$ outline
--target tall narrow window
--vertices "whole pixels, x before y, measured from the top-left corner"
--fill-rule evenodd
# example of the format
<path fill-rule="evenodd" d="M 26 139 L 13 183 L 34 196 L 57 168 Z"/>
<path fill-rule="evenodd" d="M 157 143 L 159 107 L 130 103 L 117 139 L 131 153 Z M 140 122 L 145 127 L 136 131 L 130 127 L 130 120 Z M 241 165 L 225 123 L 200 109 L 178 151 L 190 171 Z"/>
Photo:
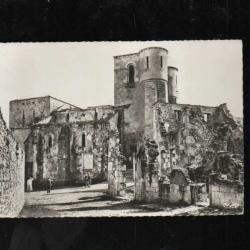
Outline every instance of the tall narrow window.
<path fill-rule="evenodd" d="M 134 66 L 133 65 L 129 65 L 129 69 L 128 67 L 129 73 L 129 82 L 130 84 L 134 84 Z"/>
<path fill-rule="evenodd" d="M 69 112 L 68 114 L 67 112 L 66 121 L 69 122 L 70 114 L 69 116 Z"/>
<path fill-rule="evenodd" d="M 149 57 L 147 55 L 146 60 L 147 70 L 149 67 Z"/>
<path fill-rule="evenodd" d="M 51 135 L 49 135 L 48 140 L 48 145 L 50 149 L 52 146 L 52 139 Z"/>
<path fill-rule="evenodd" d="M 83 132 L 82 137 L 82 147 L 85 147 L 86 145 L 85 138 L 85 134 Z"/>
<path fill-rule="evenodd" d="M 25 114 L 23 110 L 22 121 L 23 128 L 25 125 Z"/>
<path fill-rule="evenodd" d="M 160 57 L 161 69 L 163 66 L 163 57 L 162 56 Z"/>

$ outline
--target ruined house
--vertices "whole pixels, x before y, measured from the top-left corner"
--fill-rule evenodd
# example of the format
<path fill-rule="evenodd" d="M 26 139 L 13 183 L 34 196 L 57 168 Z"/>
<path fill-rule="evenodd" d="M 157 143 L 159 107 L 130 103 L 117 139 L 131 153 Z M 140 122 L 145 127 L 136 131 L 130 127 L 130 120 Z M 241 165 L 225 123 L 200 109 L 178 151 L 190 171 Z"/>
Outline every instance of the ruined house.
<path fill-rule="evenodd" d="M 84 181 L 84 176 L 88 173 L 91 178 L 103 180 L 107 177 L 108 155 L 110 134 L 112 130 L 112 120 L 119 123 L 119 107 L 107 106 L 94 107 L 83 109 L 49 96 L 20 100 L 14 100 L 10 102 L 10 126 L 17 140 L 24 145 L 25 151 L 25 178 L 33 177 L 35 187 L 43 186 L 43 182 L 49 177 L 55 181 L 55 185 L 65 185 Z"/>
<path fill-rule="evenodd" d="M 168 51 L 163 48 L 152 47 L 141 50 L 137 53 L 133 54 L 118 56 L 114 57 L 115 65 L 115 105 L 130 105 L 124 112 L 124 138 L 122 142 L 123 147 L 123 151 L 127 158 L 136 161 L 135 192 L 136 199 L 141 200 L 157 200 L 159 197 L 159 178 L 164 179 L 170 178 L 171 172 L 177 168 L 184 168 L 193 173 L 191 182 L 206 182 L 210 171 L 218 152 L 223 151 L 233 154 L 243 156 L 243 132 L 242 125 L 239 120 L 234 118 L 228 109 L 226 104 L 222 104 L 216 107 L 178 103 L 178 69 L 173 65 L 168 65 Z M 148 141 L 155 142 L 149 144 Z M 157 147 L 152 146 L 155 143 Z"/>
<path fill-rule="evenodd" d="M 49 176 L 61 183 L 80 182 L 87 171 L 94 177 L 108 179 L 110 191 L 114 196 L 118 194 L 122 184 L 124 184 L 124 171 L 133 170 L 135 183 L 135 198 L 139 200 L 155 200 L 159 198 L 159 178 L 169 179 L 173 170 L 177 168 L 187 169 L 191 181 L 206 181 L 218 152 L 223 151 L 243 156 L 243 131 L 241 123 L 233 117 L 225 104 L 215 107 L 178 103 L 178 70 L 175 65 L 169 65 L 169 52 L 165 48 L 155 47 L 149 47 L 132 54 L 114 56 L 114 105 L 94 107 L 83 109 L 49 96 L 22 100 L 15 100 L 10 102 L 10 127 L 18 141 L 25 145 L 25 177 L 31 176 L 41 181 Z"/>

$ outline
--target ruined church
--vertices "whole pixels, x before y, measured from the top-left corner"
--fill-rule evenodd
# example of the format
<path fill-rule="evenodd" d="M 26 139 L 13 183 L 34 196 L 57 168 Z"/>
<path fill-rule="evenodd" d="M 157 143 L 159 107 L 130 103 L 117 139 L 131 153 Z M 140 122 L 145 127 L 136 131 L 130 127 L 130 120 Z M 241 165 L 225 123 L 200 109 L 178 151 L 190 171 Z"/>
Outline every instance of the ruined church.
<path fill-rule="evenodd" d="M 228 176 L 224 178 L 237 180 L 243 169 L 235 165 L 235 158 L 243 160 L 243 132 L 242 121 L 232 116 L 225 103 L 215 107 L 178 103 L 178 67 L 169 64 L 169 53 L 167 49 L 158 47 L 149 47 L 132 54 L 114 56 L 114 105 L 101 106 L 82 108 L 50 96 L 17 100 L 11 100 L 10 108 L 9 126 L 15 138 L 25 151 L 25 178 L 34 177 L 34 187 L 40 188 L 48 177 L 52 178 L 57 185 L 65 185 L 83 182 L 86 172 L 90 175 L 93 181 L 108 180 L 110 192 L 116 196 L 121 190 L 129 175 L 135 182 L 135 198 L 139 200 L 159 198 L 161 194 L 161 186 L 159 182 L 168 183 L 171 178 L 178 183 L 183 175 L 187 182 L 207 182 L 208 173 L 218 172 Z M 230 164 L 221 169 L 217 163 L 219 157 L 226 158 L 233 167 L 229 168 Z"/>

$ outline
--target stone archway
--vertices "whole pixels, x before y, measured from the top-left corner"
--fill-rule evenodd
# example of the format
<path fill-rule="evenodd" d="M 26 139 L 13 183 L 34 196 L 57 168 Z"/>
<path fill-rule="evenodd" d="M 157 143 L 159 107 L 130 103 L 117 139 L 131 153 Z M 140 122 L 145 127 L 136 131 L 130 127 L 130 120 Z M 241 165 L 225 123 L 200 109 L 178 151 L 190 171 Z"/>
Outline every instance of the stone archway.
<path fill-rule="evenodd" d="M 170 176 L 170 186 L 169 201 L 172 203 L 180 203 L 184 202 L 187 203 L 191 203 L 191 189 L 190 187 L 191 181 L 189 177 L 188 170 L 183 168 L 174 168 L 171 173 Z"/>

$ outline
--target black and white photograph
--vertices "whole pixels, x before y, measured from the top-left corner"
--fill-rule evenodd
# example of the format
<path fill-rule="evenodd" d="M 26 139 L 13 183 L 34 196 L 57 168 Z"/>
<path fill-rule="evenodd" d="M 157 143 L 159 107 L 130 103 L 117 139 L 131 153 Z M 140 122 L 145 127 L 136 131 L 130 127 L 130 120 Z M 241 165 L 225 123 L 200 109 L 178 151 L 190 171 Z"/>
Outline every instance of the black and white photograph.
<path fill-rule="evenodd" d="M 243 81 L 242 40 L 192 40 L 186 41 L 103 42 L 76 42 L 12 43 L 0 44 L 0 194 L 0 217 L 38 218 L 45 217 L 87 217 L 168 216 L 239 215 L 244 214 L 244 152 L 243 129 Z"/>

